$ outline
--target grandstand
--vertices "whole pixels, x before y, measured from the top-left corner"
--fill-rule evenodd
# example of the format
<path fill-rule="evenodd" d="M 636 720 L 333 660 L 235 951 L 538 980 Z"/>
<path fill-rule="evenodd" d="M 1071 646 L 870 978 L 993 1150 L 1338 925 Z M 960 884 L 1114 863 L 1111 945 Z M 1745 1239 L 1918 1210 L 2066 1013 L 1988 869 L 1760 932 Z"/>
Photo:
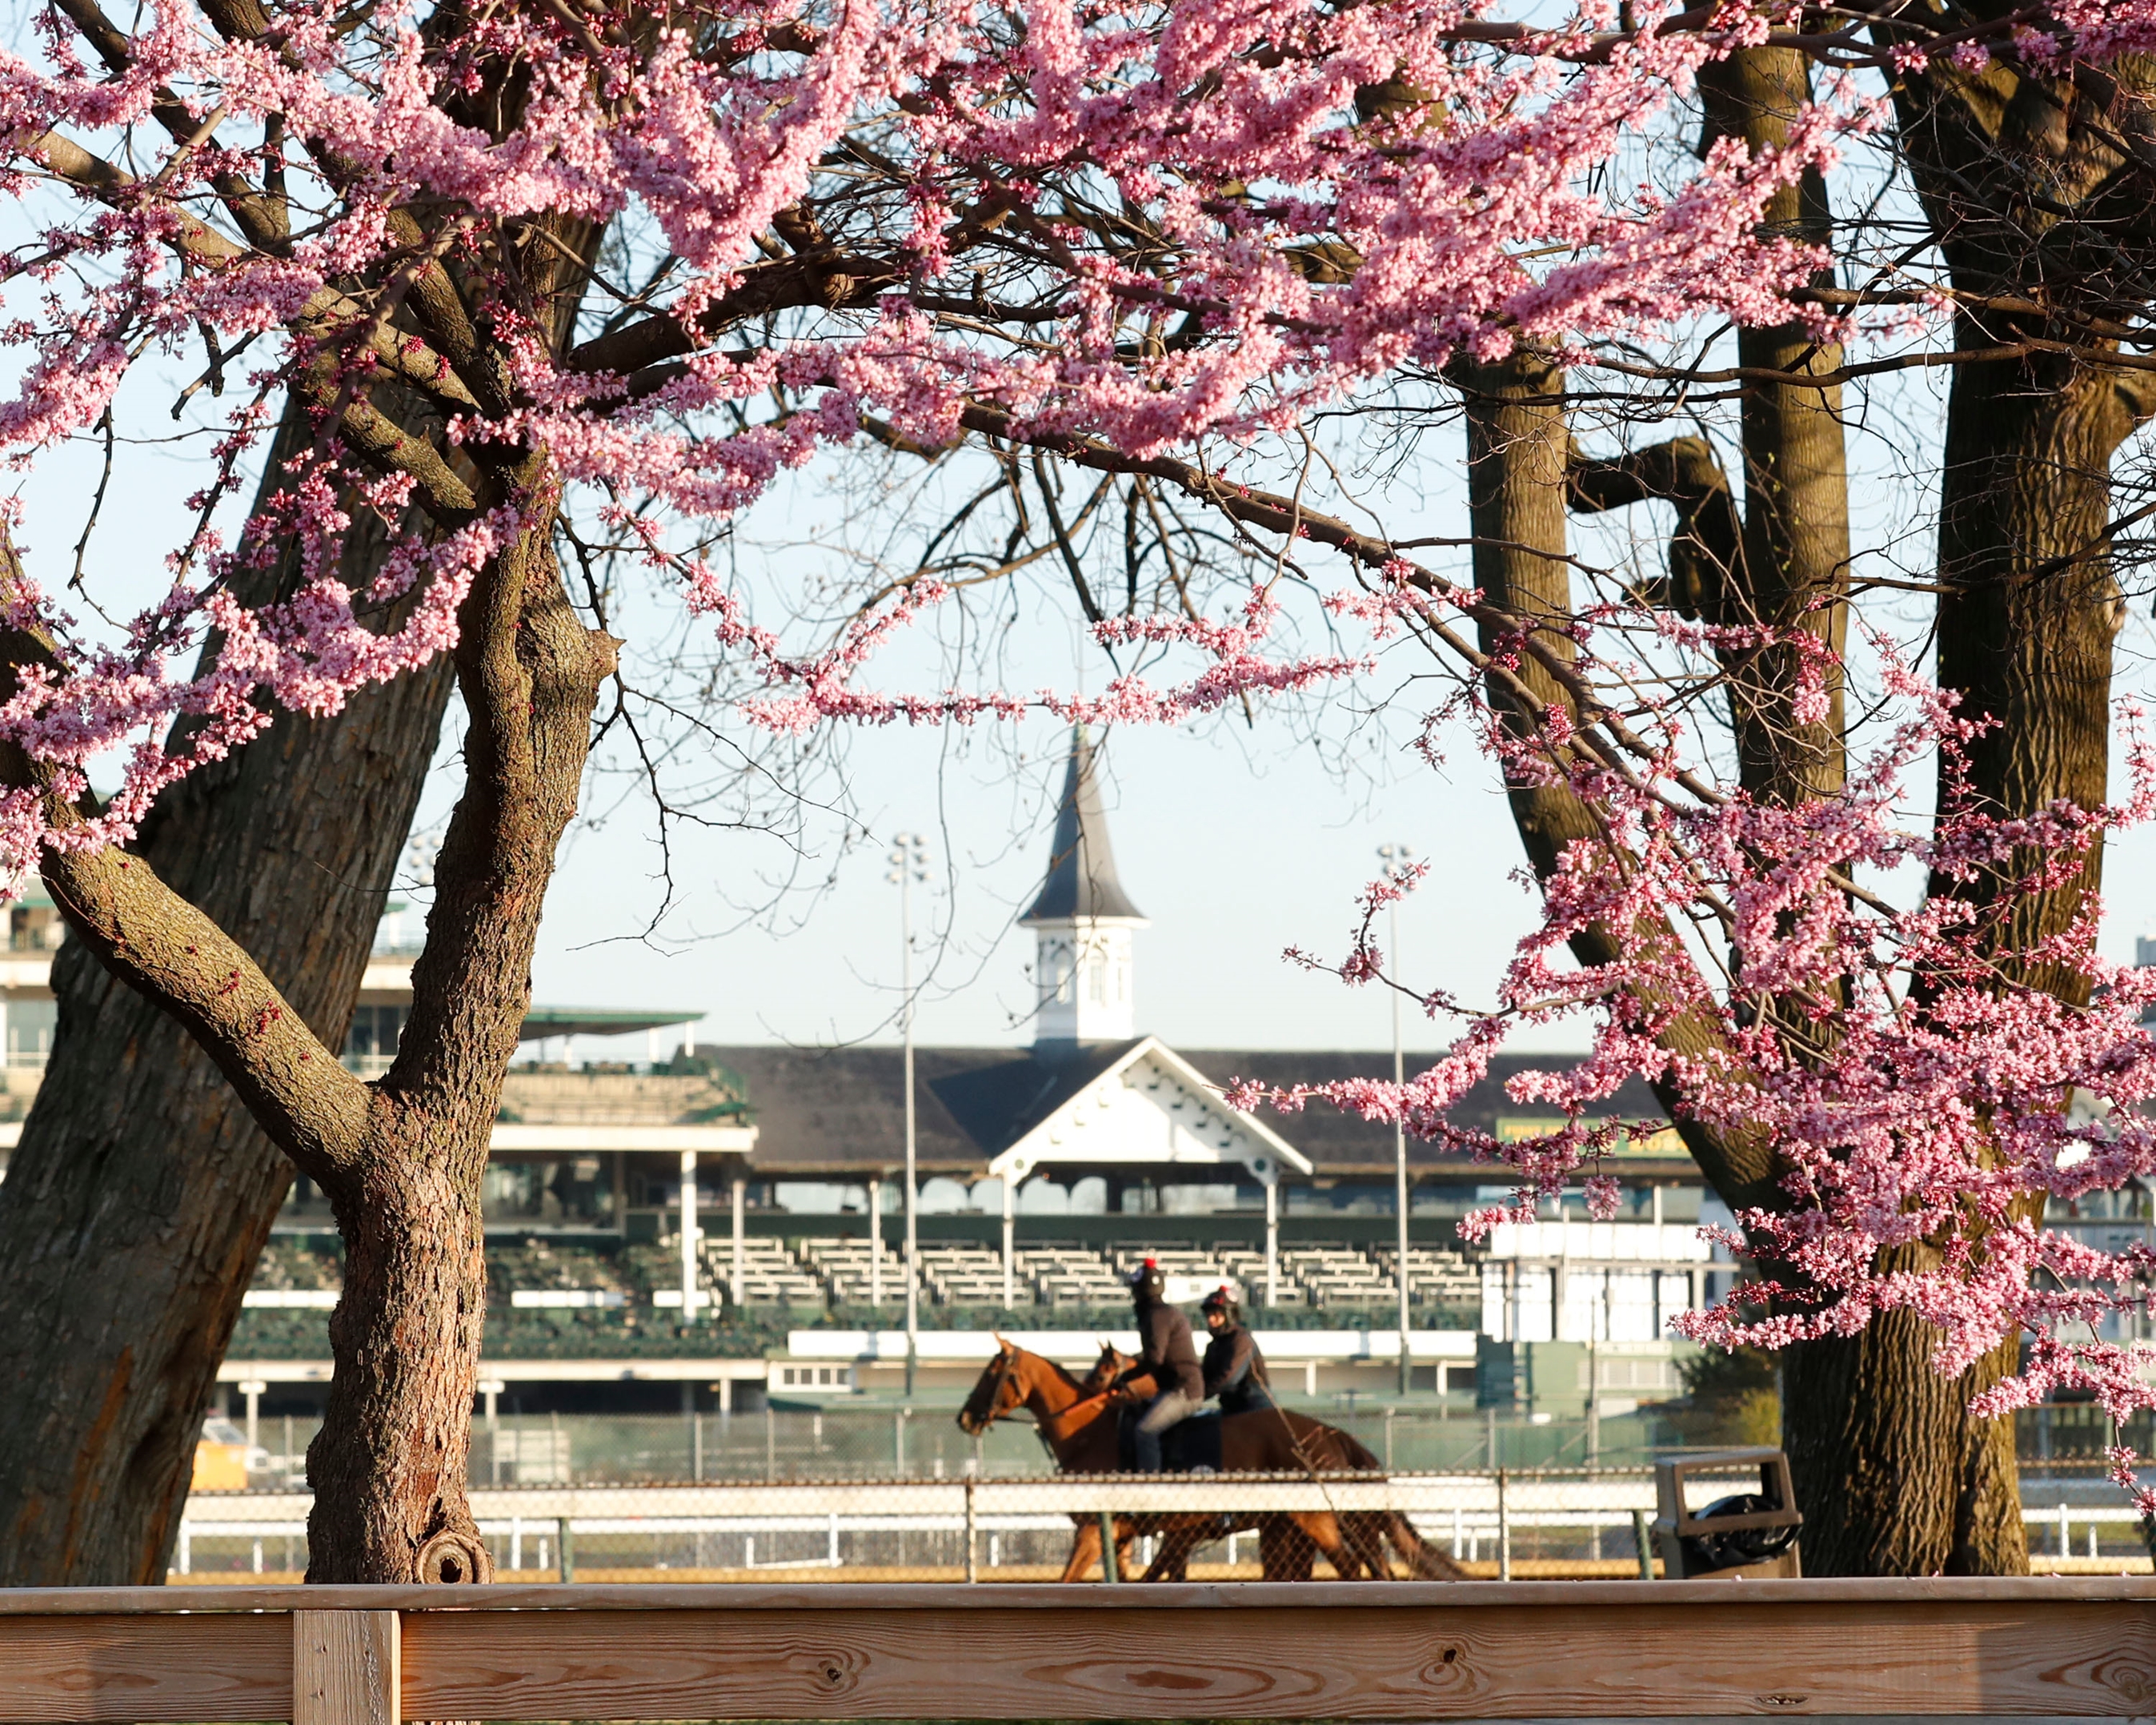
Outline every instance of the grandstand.
<path fill-rule="evenodd" d="M 1012 1307 L 1082 1316 L 1128 1305 L 1127 1271 L 1148 1256 L 1192 1292 L 1224 1282 L 1236 1286 L 1252 1307 L 1354 1316 L 1396 1302 L 1390 1251 L 1332 1245 L 1284 1252 L 1274 1300 L 1265 1301 L 1263 1253 L 1231 1246 L 1209 1250 L 1141 1240 L 1099 1249 L 1076 1241 L 1050 1242 L 1016 1254 Z M 675 1258 L 664 1248 L 535 1237 L 490 1240 L 487 1255 L 494 1322 L 531 1311 L 598 1310 L 678 1317 L 680 1304 Z M 740 1296 L 734 1296 L 731 1243 L 706 1240 L 698 1259 L 700 1291 L 712 1307 L 754 1313 L 769 1307 L 811 1323 L 870 1303 L 868 1241 L 806 1234 L 794 1237 L 744 1236 Z M 294 1301 L 292 1293 L 334 1295 L 341 1281 L 335 1245 L 278 1239 L 264 1252 L 246 1302 L 246 1310 L 327 1309 L 330 1299 Z M 921 1250 L 921 1303 L 930 1309 L 1004 1309 L 1003 1260 L 993 1249 L 963 1244 L 935 1244 Z M 1410 1269 L 1417 1306 L 1468 1315 L 1482 1296 L 1477 1262 L 1464 1251 L 1414 1250 Z M 883 1249 L 883 1301 L 895 1309 L 904 1302 L 904 1262 L 887 1243 Z"/>
<path fill-rule="evenodd" d="M 1119 881 L 1084 742 L 1074 747 L 1048 877 L 1023 921 L 1035 933 L 1036 1037 L 1030 1048 L 916 1048 L 911 1096 L 899 1047 L 659 1047 L 685 1013 L 535 1009 L 522 1031 L 529 1053 L 506 1084 L 481 1192 L 490 1282 L 484 1375 L 501 1393 L 562 1412 L 729 1404 L 736 1384 L 837 1394 L 888 1394 L 906 1381 L 947 1394 L 974 1371 L 990 1332 L 1031 1332 L 1080 1353 L 1128 1327 L 1127 1270 L 1142 1255 L 1157 1257 L 1184 1304 L 1228 1281 L 1308 1393 L 1395 1394 L 1400 1319 L 1392 1128 L 1316 1101 L 1294 1114 L 1227 1106 L 1233 1081 L 1279 1087 L 1389 1076 L 1390 1051 L 1183 1050 L 1137 1032 L 1135 934 L 1145 921 Z M 1609 1104 L 1630 1125 L 1605 1161 L 1628 1188 L 1620 1222 L 1532 1224 L 1470 1252 L 1455 1228 L 1503 1173 L 1420 1142 L 1409 1145 L 1409 1346 L 1416 1389 L 1466 1389 L 1479 1332 L 1509 1352 L 1482 1376 L 1501 1398 L 1539 1399 L 1582 1380 L 1571 1360 L 1537 1368 L 1526 1349 L 1605 1340 L 1666 1349 L 1665 1317 L 1714 1292 L 1690 1235 L 1701 1189 L 1645 1089 L 1630 1086 Z M 254 1399 L 318 1395 L 329 1371 L 326 1322 L 339 1280 L 334 1221 L 320 1192 L 297 1180 L 233 1340 L 225 1378 Z M 393 1060 L 408 992 L 409 952 L 391 936 L 369 967 L 346 1059 L 362 1072 Z M 1527 1056 L 1501 1056 L 1450 1116 L 1499 1143 L 1551 1126 L 1509 1100 Z M 903 1168 L 911 1128 L 920 1183 L 917 1374 L 906 1373 Z M 556 1058 L 570 1036 L 641 1033 L 648 1058 L 572 1067 Z M 11 1060 L 34 1059 L 37 1013 L 13 996 L 5 1013 Z"/>

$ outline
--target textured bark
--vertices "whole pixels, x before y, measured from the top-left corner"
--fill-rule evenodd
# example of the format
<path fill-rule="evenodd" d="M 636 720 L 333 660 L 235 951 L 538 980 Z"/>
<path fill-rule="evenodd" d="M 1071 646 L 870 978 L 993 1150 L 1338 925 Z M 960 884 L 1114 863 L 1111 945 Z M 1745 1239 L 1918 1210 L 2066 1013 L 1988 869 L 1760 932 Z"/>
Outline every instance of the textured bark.
<path fill-rule="evenodd" d="M 1970 749 L 1969 791 L 1995 811 L 2028 814 L 2061 798 L 2090 809 L 2107 796 L 2112 648 L 2121 603 L 2105 545 L 2111 454 L 2132 427 L 2134 410 L 2115 372 L 2061 358 L 1965 367 L 1957 373 L 1950 398 L 1941 507 L 1938 673 L 1943 685 L 1964 692 L 1964 711 L 2000 721 Z M 2014 1369 L 2014 1348 L 2005 1348 L 1949 1383 L 1929 1369 L 1930 1332 L 1900 1314 L 1856 1337 L 1808 1343 L 1784 1360 L 1785 1435 L 1806 1523 L 1805 1566 L 1813 1574 L 2018 1574 L 2029 1566 L 2011 1422 L 1970 1420 L 1964 1402 Z M 1968 884 L 1933 883 L 2000 910 L 1991 943 L 2006 972 L 2072 1003 L 2087 1001 L 2087 978 L 2071 967 L 2021 965 L 2010 956 L 2072 925 L 2100 886 L 2101 847 L 2056 886 L 2034 894 L 2005 889 L 2020 867 Z M 1953 1458 L 1950 1477 L 1902 1459 L 1919 1455 Z"/>
<path fill-rule="evenodd" d="M 195 1440 L 249 1276 L 293 1172 L 205 1053 L 174 1019 L 69 942 L 54 959 L 59 1026 L 43 1083 L 0 1194 L 0 1585 L 138 1584 L 163 1581 L 190 1477 Z M 324 722 L 285 715 L 246 750 L 186 780 L 162 801 L 137 850 L 176 891 L 234 934 L 330 1047 L 341 1047 L 382 905 L 429 761 L 451 680 L 447 665 L 361 695 L 341 717 Z"/>
<path fill-rule="evenodd" d="M 413 970 L 413 1003 L 395 1062 L 376 1086 L 363 1142 L 331 1158 L 319 1178 L 336 1210 L 346 1245 L 346 1291 L 330 1325 L 335 1370 L 325 1424 L 311 1446 L 310 1581 L 485 1580 L 492 1568 L 466 1501 L 466 1461 L 485 1295 L 479 1194 L 501 1087 L 530 999 L 530 963 L 557 845 L 576 809 L 600 683 L 613 670 L 615 643 L 582 623 L 569 603 L 550 546 L 555 499 L 542 459 L 534 457 L 501 481 L 536 520 L 475 584 L 464 609 L 455 670 L 468 716 L 465 786 L 439 860 L 425 947 Z"/>
<path fill-rule="evenodd" d="M 1942 683 L 1964 692 L 1963 712 L 1999 721 L 1969 748 L 1969 789 L 1982 804 L 2007 816 L 2034 814 L 2063 798 L 2087 809 L 2101 806 L 2107 797 L 2113 644 L 2123 609 L 2108 550 L 2111 456 L 2133 428 L 2134 413 L 2117 373 L 2061 357 L 2021 364 L 1971 366 L 1958 374 L 1949 406 L 1939 555 L 1938 666 Z M 2091 846 L 2082 867 L 2056 886 L 2034 894 L 2010 888 L 2027 857 L 1969 887 L 1934 883 L 2001 909 L 1994 947 L 2010 955 L 2073 926 L 2101 884 L 2102 848 Z M 2015 966 L 2021 979 L 2076 1004 L 2087 1000 L 2088 978 L 2071 967 Z"/>
<path fill-rule="evenodd" d="M 1938 1332 L 1906 1311 L 1878 1315 L 1859 1337 L 1806 1343 L 1786 1350 L 1782 1358 L 1784 1444 L 1804 1522 L 1801 1548 L 1807 1575 L 1901 1576 L 2026 1574 L 2029 1567 L 2011 1419 L 1975 1419 L 1967 1410 L 1970 1400 L 2015 1369 L 2019 1343 L 2010 1342 L 1956 1378 L 1941 1375 L 1931 1364 Z M 1880 1267 L 1888 1271 L 1922 1267 L 1928 1252 L 1889 1255 Z"/>
<path fill-rule="evenodd" d="M 1971 1420 L 1968 1401 L 2012 1367 L 2010 1350 L 1950 1380 L 1932 1368 L 1935 1332 L 1902 1314 L 1877 1321 L 1859 1337 L 1790 1351 L 1784 1366 L 1784 1437 L 1806 1525 L 1803 1546 L 1807 1574 L 1912 1574 L 2026 1571 L 2010 1423 Z M 1555 623 L 1571 611 L 1566 501 L 1578 501 L 1579 469 L 1565 423 L 1560 375 L 1531 355 L 1455 373 L 1466 409 L 1476 584 L 1499 606 Z M 1733 1209 L 1781 1202 L 1773 1147 L 1763 1136 L 1707 1132 L 1682 1117 L 1675 1092 L 1657 1087 L 1702 1171 Z M 1507 787 L 1515 819 L 1532 865 L 1546 875 L 1567 844 L 1599 836 L 1594 812 L 1566 786 L 1538 779 Z M 1630 473 L 1602 472 L 1605 485 L 1684 480 L 1703 501 L 1712 498 L 1699 474 L 1673 457 Z M 1661 1039 L 1672 1050 L 1698 1054 L 1717 1040 L 1712 1024 L 1686 1017 Z M 1562 690 L 1544 669 L 1523 656 L 1517 673 L 1540 702 L 1562 706 Z M 1605 963 L 1618 952 L 1613 932 L 1595 930 L 1573 945 L 1583 963 Z M 1522 728 L 1531 721 L 1502 685 L 1492 684 L 1491 701 Z M 1811 770 L 1840 763 L 1814 751 L 1802 758 Z M 1632 930 L 1633 939 L 1674 939 L 1666 930 Z M 1499 653 L 1507 644 L 1486 630 L 1481 645 Z M 1554 628 L 1542 639 L 1560 652 L 1565 639 Z"/>
<path fill-rule="evenodd" d="M 1848 481 L 1840 387 L 1754 380 L 1745 387 L 1740 411 L 1744 494 L 1742 557 L 1720 619 L 1814 634 L 1840 659 L 1846 633 L 1850 548 Z M 1828 711 L 1821 719 L 1799 723 L 1791 716 L 1802 660 L 1795 649 L 1775 645 L 1727 661 L 1740 784 L 1767 802 L 1789 803 L 1837 792 L 1844 781 L 1843 680 L 1837 667 L 1827 675 Z M 1720 134 L 1739 137 L 1753 153 L 1784 146 L 1792 120 L 1810 100 L 1809 64 L 1796 49 L 1760 48 L 1741 53 L 1702 72 L 1708 142 Z M 1817 344 L 1800 327 L 1743 327 L 1738 333 L 1738 364 L 1750 372 L 1826 376 L 1841 367 L 1840 347 Z M 1763 229 L 1778 236 L 1820 245 L 1833 237 L 1827 188 L 1816 168 L 1774 193 L 1763 210 Z"/>

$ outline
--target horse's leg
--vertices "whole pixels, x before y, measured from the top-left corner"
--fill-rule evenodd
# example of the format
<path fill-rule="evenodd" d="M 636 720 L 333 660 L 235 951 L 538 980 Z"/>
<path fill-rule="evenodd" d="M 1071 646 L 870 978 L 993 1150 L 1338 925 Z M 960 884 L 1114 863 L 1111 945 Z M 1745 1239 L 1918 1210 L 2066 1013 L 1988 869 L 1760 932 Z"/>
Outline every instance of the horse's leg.
<path fill-rule="evenodd" d="M 1284 1515 L 1268 1517 L 1260 1528 L 1261 1574 L 1266 1581 L 1306 1581 L 1312 1579 L 1315 1547 L 1295 1517 Z"/>
<path fill-rule="evenodd" d="M 1386 1544 L 1383 1517 L 1372 1513 L 1358 1513 L 1343 1518 L 1342 1531 L 1344 1543 L 1348 1547 L 1364 1578 L 1373 1580 L 1394 1579 L 1394 1571 Z"/>
<path fill-rule="evenodd" d="M 1127 1581 L 1133 1579 L 1133 1553 L 1137 1535 L 1137 1527 L 1135 1520 L 1118 1517 L 1116 1523 L 1116 1574 L 1119 1580 Z"/>
<path fill-rule="evenodd" d="M 1189 1554 L 1214 1528 L 1214 1517 L 1191 1516 L 1165 1518 L 1154 1528 L 1160 1543 L 1155 1556 L 1142 1579 L 1146 1581 L 1187 1581 Z"/>
<path fill-rule="evenodd" d="M 1101 1552 L 1098 1520 L 1089 1517 L 1074 1517 L 1075 1530 L 1072 1552 L 1061 1579 L 1066 1584 L 1086 1580 L 1099 1564 Z"/>
<path fill-rule="evenodd" d="M 1332 1566 L 1337 1579 L 1349 1580 L 1360 1579 L 1360 1568 L 1343 1535 L 1339 1517 L 1331 1512 L 1308 1512 L 1296 1517 L 1310 1541 Z"/>

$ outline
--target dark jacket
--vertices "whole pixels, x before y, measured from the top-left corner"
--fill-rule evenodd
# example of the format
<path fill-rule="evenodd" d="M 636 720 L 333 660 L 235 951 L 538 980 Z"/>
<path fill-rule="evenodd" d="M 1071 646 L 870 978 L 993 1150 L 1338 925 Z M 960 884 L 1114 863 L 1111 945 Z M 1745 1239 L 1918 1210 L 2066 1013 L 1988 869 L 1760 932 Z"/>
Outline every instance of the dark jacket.
<path fill-rule="evenodd" d="M 1251 1332 L 1240 1324 L 1229 1324 L 1211 1337 L 1203 1363 L 1202 1373 L 1204 1395 L 1220 1398 L 1224 1412 L 1235 1412 L 1245 1404 L 1250 1392 L 1269 1389 L 1269 1376 L 1264 1358 Z M 1269 1397 L 1260 1405 L 1270 1405 Z"/>
<path fill-rule="evenodd" d="M 1152 1376 L 1160 1392 L 1178 1388 L 1194 1402 L 1204 1398 L 1204 1380 L 1188 1320 L 1180 1309 L 1163 1302 L 1140 1307 L 1137 1314 L 1140 1340 L 1139 1365 L 1128 1376 L 1142 1373 Z"/>

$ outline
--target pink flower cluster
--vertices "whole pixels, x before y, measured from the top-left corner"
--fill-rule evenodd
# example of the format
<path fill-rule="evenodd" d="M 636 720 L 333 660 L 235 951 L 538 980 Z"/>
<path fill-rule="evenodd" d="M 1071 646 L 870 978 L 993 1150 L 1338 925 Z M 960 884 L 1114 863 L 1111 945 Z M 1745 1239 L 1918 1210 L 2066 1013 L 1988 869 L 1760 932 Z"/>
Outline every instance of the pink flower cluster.
<path fill-rule="evenodd" d="M 1573 347 L 1709 315 L 1782 321 L 1815 257 L 1753 231 L 1761 202 L 1878 116 L 1836 97 L 1799 116 L 1788 148 L 1753 159 L 1726 146 L 1669 197 L 1610 172 L 1712 59 L 1759 37 L 1774 9 L 1732 7 L 1707 29 L 1666 30 L 1655 11 L 1600 64 L 1580 67 L 1572 49 L 1607 8 L 1499 52 L 1473 37 L 1480 0 L 1178 0 L 1131 10 L 1027 0 L 1019 30 L 968 0 L 722 0 L 660 32 L 619 0 L 483 13 L 464 32 L 434 32 L 411 0 L 372 8 L 361 26 L 328 0 L 270 0 L 259 33 L 225 35 L 187 0 L 167 0 L 93 41 L 49 12 L 36 43 L 0 55 L 0 191 L 19 211 L 0 275 L 12 290 L 15 385 L 0 398 L 0 457 L 20 469 L 128 407 L 123 383 L 145 357 L 207 353 L 209 377 L 250 341 L 257 405 L 232 416 L 167 598 L 110 640 L 83 630 L 25 584 L 13 597 L 58 650 L 0 718 L 0 733 L 73 773 L 100 754 L 126 762 L 125 787 L 93 833 L 122 839 L 162 784 L 258 729 L 263 700 L 316 711 L 453 642 L 459 584 L 499 536 L 413 469 L 387 478 L 330 423 L 390 382 L 434 397 L 443 457 L 503 464 L 538 449 L 570 503 L 632 529 L 778 685 L 752 712 L 765 724 L 971 719 L 1018 709 L 1003 695 L 863 696 L 859 659 L 931 596 L 919 593 L 806 658 L 756 637 L 673 537 L 706 538 L 819 449 L 850 442 L 870 413 L 925 444 L 948 442 L 969 406 L 993 410 L 1019 443 L 1092 439 L 1137 460 L 1210 439 L 1260 441 L 1397 372 L 1529 340 Z M 542 221 L 610 225 L 649 268 L 641 314 L 673 326 L 663 362 L 620 371 L 554 345 L 521 297 L 513 259 Z M 1156 719 L 1350 673 L 1347 660 L 1269 660 L 1256 614 L 1189 633 L 1209 668 L 1183 686 L 1127 681 L 1065 712 Z M 837 274 L 874 264 L 880 291 L 843 307 L 808 291 L 746 349 L 732 307 L 771 275 L 783 213 L 820 209 Z M 335 572 L 354 496 L 388 520 L 432 514 L 392 557 L 389 585 L 422 581 L 430 597 L 388 641 L 357 619 Z M 322 429 L 278 499 L 226 543 L 212 527 L 275 427 L 260 405 L 305 382 Z M 482 389 L 413 332 L 405 310 L 424 270 L 451 264 L 497 347 Z M 230 577 L 289 542 L 302 547 L 307 590 L 252 618 L 229 602 Z M 48 833 L 18 798 L 0 869 L 29 867 Z M 476 98 L 514 65 L 521 106 L 505 126 Z M 1420 93 L 1399 113 L 1364 114 L 1358 99 L 1378 85 Z M 162 732 L 183 713 L 215 720 L 171 753 Z M 285 203 L 280 234 L 249 213 L 247 188 Z M 178 667 L 214 630 L 219 651 L 198 675 Z M 1313 273 L 1319 253 L 1354 267 Z"/>
<path fill-rule="evenodd" d="M 1722 1306 L 1679 1320 L 1683 1332 L 1712 1344 L 1773 1346 L 1860 1331 L 1883 1312 L 1910 1311 L 1938 1328 L 1937 1368 L 1953 1374 L 2004 1343 L 2023 1343 L 2020 1368 L 1976 1406 L 1992 1414 L 2068 1389 L 2091 1393 L 2115 1421 L 2156 1405 L 2149 1347 L 2105 1338 L 2107 1320 L 2156 1317 L 2156 1252 L 2140 1244 L 2107 1251 L 2043 1225 L 2044 1204 L 2156 1180 L 2156 972 L 2108 963 L 2097 951 L 2097 903 L 2049 938 L 2019 942 L 2010 932 L 2030 896 L 2071 883 L 2106 836 L 2156 817 L 2156 756 L 2133 704 L 2121 709 L 2131 783 L 2122 803 L 2005 818 L 1954 792 L 1968 745 L 1983 729 L 1875 639 L 1885 691 L 1905 716 L 1831 796 L 1787 808 L 1685 782 L 1682 716 L 1657 710 L 1656 734 L 1638 737 L 1626 770 L 1563 749 L 1568 730 L 1524 733 L 1485 710 L 1484 740 L 1515 782 L 1568 784 L 1603 815 L 1607 837 L 1573 842 L 1543 886 L 1543 919 L 1518 947 L 1491 1008 L 1476 1010 L 1434 994 L 1423 1005 L 1463 1021 L 1449 1054 L 1404 1085 L 1360 1079 L 1278 1093 L 1244 1086 L 1236 1100 L 1299 1107 L 1318 1097 L 1457 1153 L 1508 1167 L 1521 1183 L 1512 1203 L 1470 1219 L 1471 1238 L 1573 1184 L 1606 1211 L 1615 1191 L 1604 1157 L 1653 1122 L 1614 1117 L 1611 1102 L 1625 1083 L 1645 1079 L 1672 1100 L 1678 1127 L 1768 1147 L 1778 1200 L 1744 1211 L 1724 1235 L 1748 1275 Z M 1527 1138 L 1502 1140 L 1455 1117 L 1517 1029 L 1584 1022 L 1592 1041 L 1584 1059 L 1512 1073 L 1509 1099 L 1563 1123 Z M 1369 927 L 1393 882 L 1367 888 L 1360 929 L 1338 973 L 1354 983 L 1379 973 Z M 1944 811 L 1920 827 L 1902 812 L 1922 802 L 1911 776 L 1944 762 Z M 1645 686 L 1640 666 L 1595 658 L 1600 634 L 1575 627 L 1584 660 L 1624 686 Z M 2080 980 L 2082 991 L 2022 980 L 2036 966 Z M 2123 1456 L 2117 1475 L 2148 1512 L 2156 1505 Z M 1599 963 L 1576 960 L 1573 941 L 1609 946 L 1617 950 Z M 1907 1247 L 1918 1267 L 1882 1272 L 1882 1255 Z"/>

